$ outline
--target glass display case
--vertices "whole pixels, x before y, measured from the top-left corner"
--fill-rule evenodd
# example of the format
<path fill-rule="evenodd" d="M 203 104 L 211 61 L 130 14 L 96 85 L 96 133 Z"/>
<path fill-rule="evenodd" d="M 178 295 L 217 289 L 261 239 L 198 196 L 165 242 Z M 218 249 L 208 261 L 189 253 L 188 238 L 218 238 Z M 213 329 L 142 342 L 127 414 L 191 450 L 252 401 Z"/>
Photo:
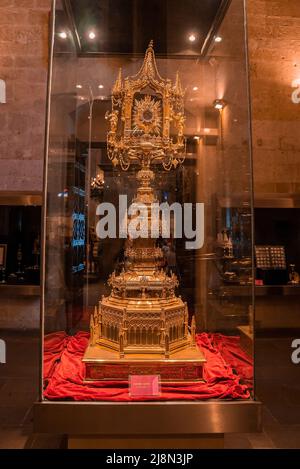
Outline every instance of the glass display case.
<path fill-rule="evenodd" d="M 245 13 L 244 0 L 184 1 L 57 0 L 53 4 L 48 101 L 43 248 L 42 371 L 40 400 L 35 407 L 35 430 L 73 434 L 206 434 L 258 430 L 260 404 L 255 401 L 253 338 L 254 307 L 252 170 Z"/>

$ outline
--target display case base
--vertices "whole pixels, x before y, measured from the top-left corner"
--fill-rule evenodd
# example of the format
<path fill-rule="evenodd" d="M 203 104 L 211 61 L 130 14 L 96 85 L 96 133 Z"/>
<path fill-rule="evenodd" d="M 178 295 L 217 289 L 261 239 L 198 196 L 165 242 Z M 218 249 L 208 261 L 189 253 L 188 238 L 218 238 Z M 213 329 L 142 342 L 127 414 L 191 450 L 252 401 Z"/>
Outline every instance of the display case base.
<path fill-rule="evenodd" d="M 198 347 L 190 347 L 174 353 L 167 359 L 163 356 L 155 354 L 131 354 L 121 359 L 118 352 L 103 347 L 98 345 L 96 346 L 89 345 L 82 360 L 86 366 L 86 372 L 85 381 L 120 380 L 128 380 L 129 375 L 160 375 L 161 382 L 194 382 L 203 380 L 203 367 L 206 361 L 202 352 Z"/>
<path fill-rule="evenodd" d="M 138 436 L 100 437 L 96 435 L 85 436 L 69 435 L 68 438 L 68 449 L 111 449 L 115 450 L 136 449 L 220 449 L 224 449 L 224 434 L 219 434 L 211 435 L 206 434 L 202 435 L 198 435 L 194 437 L 185 435 L 179 435 L 175 437 L 165 435 L 161 437 L 153 436 Z"/>

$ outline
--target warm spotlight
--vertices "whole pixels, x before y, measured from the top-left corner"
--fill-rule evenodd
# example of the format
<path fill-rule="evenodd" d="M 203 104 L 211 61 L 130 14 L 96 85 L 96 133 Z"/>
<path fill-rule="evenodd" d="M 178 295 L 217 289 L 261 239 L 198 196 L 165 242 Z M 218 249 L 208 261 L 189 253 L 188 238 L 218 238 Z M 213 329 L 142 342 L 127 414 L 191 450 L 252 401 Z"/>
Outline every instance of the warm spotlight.
<path fill-rule="evenodd" d="M 96 35 L 94 31 L 90 31 L 89 34 L 89 38 L 92 40 L 96 38 Z"/>
<path fill-rule="evenodd" d="M 188 39 L 189 39 L 190 42 L 195 42 L 196 41 L 196 37 L 195 34 L 190 34 Z"/>
<path fill-rule="evenodd" d="M 67 39 L 67 33 L 64 31 L 60 31 L 62 32 L 58 33 L 58 36 L 62 39 Z"/>
<path fill-rule="evenodd" d="M 225 100 L 221 99 L 216 99 L 213 103 L 213 107 L 217 110 L 221 111 L 222 110 L 226 107 L 227 104 Z"/>
<path fill-rule="evenodd" d="M 221 36 L 216 36 L 214 40 L 215 40 L 216 43 L 221 43 L 223 39 Z"/>

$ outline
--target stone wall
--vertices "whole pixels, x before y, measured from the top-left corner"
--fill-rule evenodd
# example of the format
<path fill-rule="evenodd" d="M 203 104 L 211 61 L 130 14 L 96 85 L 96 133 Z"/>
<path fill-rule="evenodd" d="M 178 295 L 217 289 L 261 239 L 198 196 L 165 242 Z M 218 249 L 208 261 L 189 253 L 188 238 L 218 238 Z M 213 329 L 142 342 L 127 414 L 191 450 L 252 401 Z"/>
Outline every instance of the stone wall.
<path fill-rule="evenodd" d="M 0 190 L 25 191 L 42 191 L 44 138 L 46 91 L 48 60 L 48 36 L 49 14 L 51 0 L 0 0 L 0 78 L 6 81 L 7 93 L 7 105 L 0 104 Z"/>
<path fill-rule="evenodd" d="M 29 330 L 39 329 L 40 325 L 40 298 L 37 296 L 25 296 L 19 295 L 16 291 L 15 295 L 9 296 L 1 292 L 0 325 L 0 330 L 6 330 L 10 329 L 19 330 Z"/>
<path fill-rule="evenodd" d="M 0 79 L 5 80 L 7 91 L 7 104 L 0 104 L 0 191 L 42 191 L 46 99 L 46 89 L 48 66 L 48 36 L 49 14 L 51 0 L 0 0 Z M 0 328 L 21 329 L 37 329 L 39 325 L 39 314 L 40 302 L 38 297 L 6 296 L 2 291 L 1 296 L 0 321 Z"/>
<path fill-rule="evenodd" d="M 248 0 L 249 45 L 250 59 L 253 124 L 254 174 L 255 191 L 257 195 L 264 193 L 300 193 L 300 104 L 294 104 L 291 98 L 293 90 L 292 85 L 293 80 L 300 79 L 300 9 L 299 0 Z"/>

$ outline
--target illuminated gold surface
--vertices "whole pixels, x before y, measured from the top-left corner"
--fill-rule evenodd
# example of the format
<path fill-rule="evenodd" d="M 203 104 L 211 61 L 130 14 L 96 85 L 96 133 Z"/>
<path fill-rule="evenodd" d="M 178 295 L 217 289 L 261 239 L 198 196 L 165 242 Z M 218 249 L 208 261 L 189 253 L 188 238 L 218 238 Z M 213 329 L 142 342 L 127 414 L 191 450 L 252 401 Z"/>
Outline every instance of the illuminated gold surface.
<path fill-rule="evenodd" d="M 183 350 L 172 353 L 171 358 L 166 359 L 164 354 L 147 353 L 141 354 L 134 353 L 120 360 L 119 353 L 104 346 L 88 347 L 83 361 L 86 365 L 86 381 L 101 380 L 127 380 L 129 375 L 134 374 L 160 375 L 161 382 L 195 382 L 203 380 L 203 366 L 206 361 L 201 351 L 196 347 L 187 347 Z"/>
<path fill-rule="evenodd" d="M 156 244 L 156 240 L 149 236 L 127 241 L 125 252 L 125 267 L 121 273 L 113 272 L 108 281 L 111 291 L 111 295 L 102 298 L 91 317 L 90 327 L 91 337 L 89 346 L 83 359 L 87 366 L 87 377 L 100 376 L 106 366 L 114 363 L 121 365 L 138 362 L 137 372 L 142 373 L 141 362 L 145 363 L 145 372 L 152 367 L 152 373 L 159 373 L 161 366 L 169 366 L 169 376 L 189 375 L 188 369 L 184 372 L 182 367 L 189 362 L 195 361 L 194 371 L 189 372 L 197 381 L 202 373 L 202 366 L 205 360 L 200 351 L 196 347 L 195 337 L 196 327 L 194 317 L 189 330 L 189 318 L 187 305 L 174 293 L 179 281 L 174 273 L 167 274 L 162 268 L 163 262 L 163 252 Z M 138 188 L 134 202 L 147 208 L 148 227 L 151 227 L 152 217 L 151 204 L 157 201 L 153 187 L 154 175 L 150 165 L 155 161 L 161 163 L 166 171 L 184 162 L 185 154 L 183 93 L 178 74 L 174 85 L 169 79 L 163 80 L 158 73 L 152 43 L 149 44 L 142 67 L 136 76 L 122 79 L 121 70 L 112 92 L 112 111 L 106 116 L 110 123 L 110 130 L 108 134 L 108 154 L 114 165 L 120 164 L 122 170 L 127 170 L 132 162 L 139 163 L 141 168 L 137 173 Z M 168 371 L 164 368 L 162 373 L 166 378 Z M 154 220 L 160 230 L 160 220 Z M 170 137 L 171 123 L 173 138 Z"/>
<path fill-rule="evenodd" d="M 151 41 L 145 55 L 144 61 L 140 70 L 135 76 L 122 79 L 122 71 L 121 69 L 112 91 L 112 109 L 105 117 L 111 123 L 107 138 L 108 155 L 114 165 L 120 164 L 122 170 L 127 170 L 132 163 L 138 161 L 143 169 L 149 168 L 150 163 L 155 160 L 161 162 L 166 171 L 184 162 L 185 156 L 185 149 L 184 126 L 185 121 L 184 110 L 184 94 L 178 73 L 174 84 L 168 79 L 163 79 L 158 72 L 153 47 L 153 42 Z M 172 135 L 176 133 L 176 137 L 171 137 L 171 127 L 173 127 Z"/>

